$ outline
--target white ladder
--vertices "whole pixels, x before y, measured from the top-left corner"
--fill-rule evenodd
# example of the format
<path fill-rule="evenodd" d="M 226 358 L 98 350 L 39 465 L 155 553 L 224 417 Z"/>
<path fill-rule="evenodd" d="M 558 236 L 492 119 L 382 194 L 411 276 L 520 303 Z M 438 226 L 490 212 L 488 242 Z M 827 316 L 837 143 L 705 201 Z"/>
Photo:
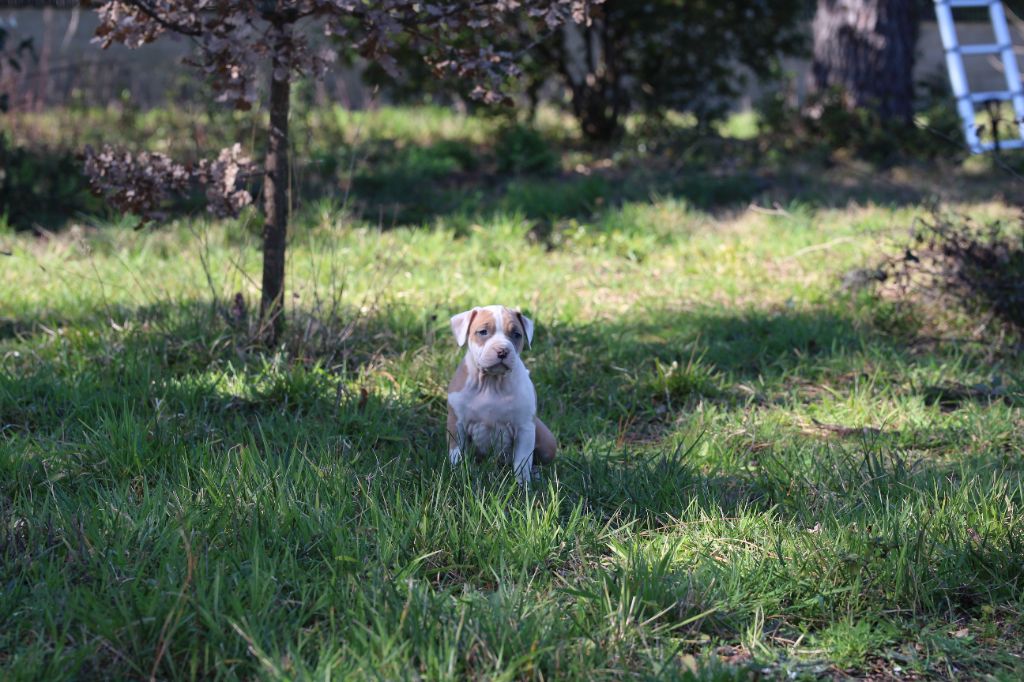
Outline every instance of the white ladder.
<path fill-rule="evenodd" d="M 1024 148 L 1024 92 L 1004 9 L 1001 0 L 935 0 L 935 8 L 952 88 L 963 127 L 966 141 L 973 154 L 997 149 L 1013 149 Z M 1017 138 L 1000 139 L 996 142 L 982 142 L 979 138 L 977 125 L 975 121 L 975 104 L 993 101 L 1012 101 L 1019 134 Z M 968 83 L 963 59 L 963 55 L 991 55 L 1000 54 L 1006 81 L 1006 90 L 972 93 Z M 996 43 L 963 45 L 959 43 L 952 10 L 956 8 L 977 8 L 988 7 Z"/>

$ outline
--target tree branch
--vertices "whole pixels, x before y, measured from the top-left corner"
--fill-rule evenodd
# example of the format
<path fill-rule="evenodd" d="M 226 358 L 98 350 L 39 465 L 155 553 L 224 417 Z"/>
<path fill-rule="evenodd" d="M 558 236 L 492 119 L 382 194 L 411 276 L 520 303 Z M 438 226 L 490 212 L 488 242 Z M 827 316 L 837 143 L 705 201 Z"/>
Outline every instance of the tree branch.
<path fill-rule="evenodd" d="M 173 22 L 160 15 L 157 10 L 149 6 L 145 0 L 122 0 L 127 4 L 137 9 L 147 16 L 163 28 L 176 33 L 197 38 L 203 35 L 202 29 L 187 26 Z"/>

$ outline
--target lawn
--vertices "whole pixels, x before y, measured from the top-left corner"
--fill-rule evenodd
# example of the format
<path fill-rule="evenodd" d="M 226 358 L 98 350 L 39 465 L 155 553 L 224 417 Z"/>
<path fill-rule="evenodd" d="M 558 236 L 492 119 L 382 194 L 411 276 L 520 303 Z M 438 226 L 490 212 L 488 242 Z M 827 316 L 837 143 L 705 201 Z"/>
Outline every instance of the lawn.
<path fill-rule="evenodd" d="M 898 252 L 910 226 L 938 206 L 983 222 L 1015 217 L 1022 186 L 978 163 L 929 162 L 880 171 L 851 162 L 829 167 L 751 150 L 751 140 L 722 138 L 711 152 L 695 141 L 639 152 L 629 136 L 617 152 L 590 153 L 549 122 L 541 145 L 523 129 L 494 133 L 495 122 L 432 110 L 383 110 L 361 116 L 313 111 L 308 129 L 345 131 L 300 139 L 303 157 L 331 167 L 327 181 L 295 182 L 315 196 L 296 207 L 289 262 L 289 327 L 283 347 L 266 353 L 252 344 L 253 306 L 258 302 L 258 216 L 214 223 L 197 214 L 140 230 L 112 214 L 72 215 L 61 230 L 1 231 L 0 324 L 0 675 L 6 679 L 624 679 L 874 678 L 1015 680 L 1024 676 L 1024 412 L 1020 339 L 987 317 L 872 288 L 843 288 L 844 274 Z M 541 415 L 560 439 L 561 455 L 529 496 L 497 465 L 448 466 L 444 432 L 445 386 L 460 357 L 446 322 L 453 313 L 492 302 L 521 307 L 538 325 L 526 361 L 538 390 Z M 148 134 L 178 139 L 158 122 Z"/>

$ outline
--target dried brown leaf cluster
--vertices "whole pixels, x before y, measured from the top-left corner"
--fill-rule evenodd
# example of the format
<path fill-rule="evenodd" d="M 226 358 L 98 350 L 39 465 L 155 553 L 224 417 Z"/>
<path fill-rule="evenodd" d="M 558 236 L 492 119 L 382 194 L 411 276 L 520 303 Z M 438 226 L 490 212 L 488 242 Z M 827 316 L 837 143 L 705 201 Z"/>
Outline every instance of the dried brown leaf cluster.
<path fill-rule="evenodd" d="M 215 161 L 204 160 L 193 166 L 175 162 L 164 154 L 146 152 L 134 153 L 106 145 L 97 152 L 90 147 L 85 149 L 85 167 L 92 189 L 119 210 L 136 214 L 148 220 L 162 217 L 162 210 L 174 196 L 184 194 L 197 184 L 205 187 L 209 211 L 219 217 L 237 216 L 240 210 L 251 203 L 253 197 L 240 185 L 251 172 L 251 161 L 243 154 L 239 143 L 230 148 L 222 150 Z"/>
<path fill-rule="evenodd" d="M 236 143 L 232 147 L 222 150 L 215 161 L 201 160 L 196 175 L 198 181 L 205 186 L 209 212 L 219 217 L 234 217 L 244 208 L 252 203 L 252 196 L 247 190 L 240 186 L 246 177 L 251 174 L 253 168 L 251 160 L 243 154 L 240 144 Z"/>

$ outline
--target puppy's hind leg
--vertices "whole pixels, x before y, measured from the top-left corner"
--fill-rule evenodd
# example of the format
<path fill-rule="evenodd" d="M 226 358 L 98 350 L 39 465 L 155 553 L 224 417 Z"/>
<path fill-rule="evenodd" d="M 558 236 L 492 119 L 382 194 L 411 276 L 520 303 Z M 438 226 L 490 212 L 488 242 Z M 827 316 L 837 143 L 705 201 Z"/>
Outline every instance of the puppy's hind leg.
<path fill-rule="evenodd" d="M 557 442 L 554 436 L 548 427 L 538 418 L 534 416 L 534 423 L 536 430 L 536 438 L 534 454 L 534 462 L 546 465 L 552 463 L 556 457 L 557 451 Z"/>

